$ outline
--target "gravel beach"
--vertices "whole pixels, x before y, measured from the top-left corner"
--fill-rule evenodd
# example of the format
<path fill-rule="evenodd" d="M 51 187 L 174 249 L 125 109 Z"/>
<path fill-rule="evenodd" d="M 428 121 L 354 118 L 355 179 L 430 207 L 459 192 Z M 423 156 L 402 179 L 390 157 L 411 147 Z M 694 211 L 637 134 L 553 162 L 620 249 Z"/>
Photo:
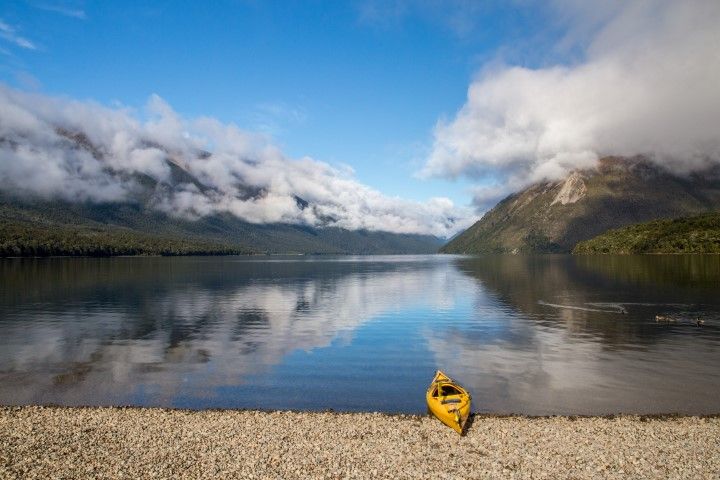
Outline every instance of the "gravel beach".
<path fill-rule="evenodd" d="M 389 415 L 373 413 L 315 413 L 243 411 L 196 411 L 130 408 L 0 407 L 0 478 L 446 478 L 719 478 L 720 470 L 720 417 L 552 417 L 548 418 L 476 416 L 463 438 L 428 416 Z"/>

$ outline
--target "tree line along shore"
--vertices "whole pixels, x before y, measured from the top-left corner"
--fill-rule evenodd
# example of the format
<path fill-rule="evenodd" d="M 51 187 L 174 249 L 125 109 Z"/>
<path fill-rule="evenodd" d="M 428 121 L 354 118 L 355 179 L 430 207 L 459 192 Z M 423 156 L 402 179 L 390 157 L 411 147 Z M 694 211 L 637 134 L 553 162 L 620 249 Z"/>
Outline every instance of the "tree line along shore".
<path fill-rule="evenodd" d="M 170 256 L 191 255 L 242 255 L 266 253 L 268 251 L 237 243 L 204 238 L 200 235 L 175 235 L 165 232 L 153 234 L 121 227 L 89 225 L 45 225 L 0 219 L 0 257 L 88 256 L 93 257 L 140 255 Z M 720 254 L 720 212 L 696 216 L 652 221 L 612 230 L 591 239 L 578 242 L 571 253 L 578 255 L 621 254 Z M 333 253 L 333 248 L 322 247 L 317 253 Z M 385 240 L 381 234 L 375 234 L 379 239 L 370 241 L 380 244 Z M 297 247 L 290 247 L 286 253 L 298 253 Z M 388 246 L 381 246 L 379 252 L 384 248 L 396 248 Z M 359 249 L 368 248 L 357 245 Z M 340 250 L 334 253 L 344 253 Z"/>
<path fill-rule="evenodd" d="M 0 222 L 0 257 L 90 256 L 99 257 L 129 255 L 161 255 L 166 256 L 189 255 L 238 255 L 251 254 L 260 252 L 244 246 L 190 239 L 177 238 L 166 236 L 145 234 L 126 229 L 107 229 L 58 226 L 44 228 L 20 223 Z"/>
<path fill-rule="evenodd" d="M 702 215 L 672 219 L 659 220 L 633 225 L 618 229 L 611 230 L 592 239 L 578 243 L 573 250 L 573 254 L 659 254 L 666 253 L 689 254 L 720 254 L 720 213 L 710 213 Z"/>

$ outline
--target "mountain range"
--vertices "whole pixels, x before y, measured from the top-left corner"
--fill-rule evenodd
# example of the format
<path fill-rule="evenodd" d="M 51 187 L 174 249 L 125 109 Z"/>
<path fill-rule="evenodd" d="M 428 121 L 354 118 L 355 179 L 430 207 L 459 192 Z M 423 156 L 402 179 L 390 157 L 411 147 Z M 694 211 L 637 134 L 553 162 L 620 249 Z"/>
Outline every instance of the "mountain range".
<path fill-rule="evenodd" d="M 145 146 L 162 153 L 169 174 L 159 177 L 144 173 L 115 170 L 105 158 L 103 147 L 95 144 L 82 132 L 57 127 L 54 132 L 63 144 L 63 152 L 78 152 L 78 157 L 91 157 L 103 166 L 105 175 L 131 187 L 131 193 L 120 200 L 73 199 L 44 196 L 3 184 L 0 193 L 0 256 L 159 254 L 245 254 L 249 253 L 292 254 L 387 254 L 443 252 L 467 254 L 490 253 L 570 253 L 577 244 L 614 229 L 647 221 L 696 215 L 720 210 L 720 167 L 685 175 L 674 173 L 643 157 L 606 157 L 599 160 L 596 168 L 572 171 L 565 179 L 536 183 L 502 200 L 476 223 L 443 246 L 443 240 L 432 235 L 402 234 L 370 230 L 352 230 L 334 226 L 335 221 L 310 201 L 296 195 L 290 199 L 300 212 L 307 212 L 321 223 L 254 223 L 217 208 L 198 215 L 174 214 L 172 210 L 175 201 L 190 190 L 202 198 L 220 197 L 216 187 L 206 183 L 189 168 L 183 158 L 159 143 Z M 235 180 L 234 193 L 241 200 L 263 200 L 269 195 L 265 189 Z M 14 151 L 34 148 L 30 140 L 18 137 L 0 138 L 0 146 Z M 201 162 L 212 157 L 210 152 L 199 150 L 193 154 Z"/>
<path fill-rule="evenodd" d="M 161 145 L 155 143 L 152 147 L 165 152 L 165 162 L 171 174 L 161 181 L 142 173 L 115 172 L 109 164 L 105 168 L 109 175 L 129 177 L 134 188 L 131 197 L 120 201 L 106 201 L 50 198 L 6 187 L 0 191 L 0 256 L 45 255 L 181 254 L 204 253 L 372 254 L 435 253 L 444 241 L 432 235 L 404 234 L 365 230 L 352 230 L 331 226 L 332 219 L 328 219 L 328 226 L 311 226 L 298 223 L 252 223 L 226 212 L 217 212 L 190 218 L 157 207 L 158 203 L 178 192 L 191 188 L 208 195 L 213 195 L 213 187 L 206 184 L 184 167 L 182 161 Z M 104 152 L 83 133 L 58 127 L 55 133 L 66 142 L 68 150 L 81 152 L 103 163 Z M 235 185 L 243 199 L 261 198 L 267 193 L 258 187 Z M 0 138 L 0 145 L 13 149 L 34 147 L 20 144 L 22 138 Z M 312 203 L 295 195 L 294 200 L 300 210 L 316 208 Z M 199 159 L 211 157 L 210 152 L 197 151 Z"/>

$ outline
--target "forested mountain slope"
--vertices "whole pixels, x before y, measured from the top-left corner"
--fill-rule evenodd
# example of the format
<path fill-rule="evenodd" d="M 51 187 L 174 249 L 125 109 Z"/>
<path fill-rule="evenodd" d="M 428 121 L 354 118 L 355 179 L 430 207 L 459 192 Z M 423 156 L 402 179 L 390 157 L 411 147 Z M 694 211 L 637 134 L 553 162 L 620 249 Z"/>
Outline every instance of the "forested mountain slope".
<path fill-rule="evenodd" d="M 578 242 L 592 238 L 608 230 L 655 219 L 680 217 L 713 211 L 720 208 L 720 174 L 716 169 L 685 176 L 674 174 L 641 157 L 629 158 L 607 157 L 600 160 L 596 169 L 577 171 L 560 181 L 535 184 L 502 200 L 471 227 L 444 246 L 441 251 L 445 253 L 501 253 L 570 252 Z"/>

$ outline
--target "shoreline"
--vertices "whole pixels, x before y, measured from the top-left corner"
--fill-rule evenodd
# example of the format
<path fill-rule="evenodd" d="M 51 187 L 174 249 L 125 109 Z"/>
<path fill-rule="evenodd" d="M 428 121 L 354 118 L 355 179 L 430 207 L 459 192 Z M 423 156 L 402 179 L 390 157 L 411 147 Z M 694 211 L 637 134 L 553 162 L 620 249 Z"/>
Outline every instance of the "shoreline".
<path fill-rule="evenodd" d="M 277 411 L 269 410 L 200 410 L 126 407 L 0 406 L 0 478 L 91 477 L 120 478 L 232 478 L 409 478 L 593 478 L 657 477 L 666 478 L 717 478 L 720 471 L 720 414 L 696 416 L 674 414 L 646 415 L 568 416 L 533 417 L 520 415 L 473 414 L 467 433 L 462 437 L 427 415 L 405 414 Z"/>
<path fill-rule="evenodd" d="M 96 410 L 119 410 L 123 411 L 146 410 L 185 413 L 189 414 L 206 412 L 221 413 L 228 412 L 274 414 L 296 414 L 371 415 L 417 419 L 429 417 L 430 413 L 413 413 L 403 412 L 346 410 L 324 409 L 314 410 L 240 407 L 236 408 L 215 407 L 203 408 L 195 408 L 164 406 L 120 405 L 67 405 L 51 403 L 45 404 L 0 404 L 0 411 L 16 409 Z M 471 412 L 470 417 L 480 419 L 498 419 L 519 418 L 531 420 L 552 419 L 566 419 L 570 421 L 589 419 L 596 419 L 611 420 L 630 417 L 638 421 L 659 420 L 673 420 L 687 418 L 710 419 L 720 419 L 720 413 L 700 413 L 696 414 L 676 412 L 644 413 L 623 412 L 592 414 L 539 414 Z"/>
<path fill-rule="evenodd" d="M 549 253 L 543 252 L 516 254 L 507 252 L 501 253 L 447 253 L 443 252 L 425 253 L 345 253 L 339 252 L 335 253 L 327 252 L 299 253 L 270 253 L 264 252 L 242 253 L 210 253 L 152 254 L 129 254 L 107 255 L 38 255 L 0 256 L 0 259 L 32 259 L 77 258 L 81 259 L 120 258 L 164 258 L 187 257 L 229 257 L 233 256 L 246 257 L 274 257 L 281 256 L 294 257 L 299 256 L 316 257 L 339 256 L 361 256 L 365 257 L 376 256 L 415 256 L 419 255 L 428 256 L 432 255 L 445 256 L 478 257 L 494 257 L 507 256 L 511 257 L 546 256 L 597 257 L 621 257 L 644 256 L 720 256 L 720 252 L 653 252 L 631 253 L 581 253 L 565 252 Z"/>

